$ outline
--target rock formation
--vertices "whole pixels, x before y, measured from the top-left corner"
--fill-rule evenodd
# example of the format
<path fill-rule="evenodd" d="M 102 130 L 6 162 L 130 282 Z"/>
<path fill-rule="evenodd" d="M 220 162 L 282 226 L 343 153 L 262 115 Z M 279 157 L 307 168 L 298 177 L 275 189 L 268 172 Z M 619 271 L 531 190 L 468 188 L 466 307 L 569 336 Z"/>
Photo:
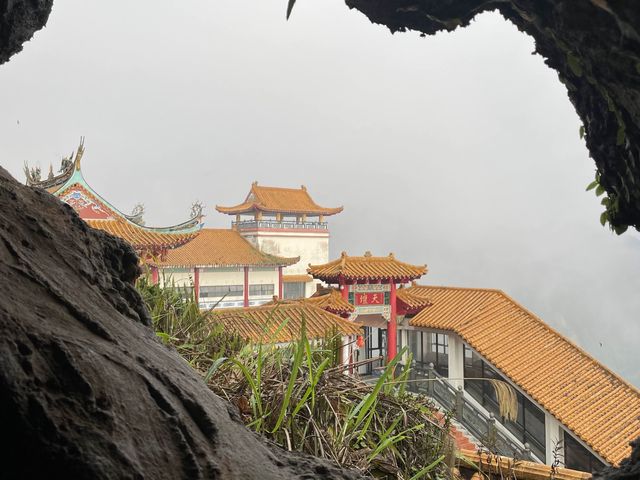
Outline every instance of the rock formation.
<path fill-rule="evenodd" d="M 34 33 L 44 27 L 48 19 L 53 4 L 53 0 L 0 0 L 0 64 L 5 63 L 14 54 L 22 50 L 22 47 L 25 42 L 31 39 Z"/>
<path fill-rule="evenodd" d="M 4 445 L 0 452 L 2 478 L 62 478 L 85 479 L 128 478 L 214 479 L 357 478 L 354 473 L 344 472 L 319 459 L 287 453 L 267 444 L 238 421 L 228 404 L 213 394 L 185 361 L 158 340 L 150 327 L 150 317 L 132 283 L 139 272 L 137 259 L 131 248 L 121 240 L 88 227 L 72 209 L 44 191 L 20 185 L 0 167 L 0 383 L 0 420 Z"/>

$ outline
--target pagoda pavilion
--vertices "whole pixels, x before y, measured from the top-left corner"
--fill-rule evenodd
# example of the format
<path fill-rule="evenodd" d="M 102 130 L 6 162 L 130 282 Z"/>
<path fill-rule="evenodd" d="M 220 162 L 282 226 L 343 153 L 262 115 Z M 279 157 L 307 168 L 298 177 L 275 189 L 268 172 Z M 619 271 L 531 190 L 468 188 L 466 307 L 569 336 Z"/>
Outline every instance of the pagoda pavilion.
<path fill-rule="evenodd" d="M 122 213 L 91 188 L 82 173 L 81 162 L 84 152 L 84 140 L 82 139 L 76 153 L 67 158 L 63 159 L 59 175 L 54 175 L 50 166 L 48 178 L 42 180 L 38 169 L 30 169 L 25 164 L 26 181 L 27 185 L 44 189 L 71 206 L 85 222 L 92 227 L 120 237 L 132 246 L 143 261 L 153 258 L 162 258 L 171 250 L 187 243 L 196 237 L 202 227 L 202 216 L 201 208 L 194 208 L 190 219 L 182 223 L 168 227 L 156 228 L 144 226 L 142 217 L 143 210 L 140 206 L 130 215 Z"/>
<path fill-rule="evenodd" d="M 283 276 L 284 288 L 282 298 L 297 298 L 310 296 L 315 290 L 312 277 L 307 274 L 305 265 L 325 263 L 329 261 L 329 228 L 325 218 L 342 212 L 343 207 L 331 208 L 319 206 L 311 197 L 305 186 L 296 189 L 264 186 L 254 182 L 243 202 L 233 207 L 215 206 L 218 212 L 236 216 L 231 226 L 257 248 L 267 254 L 285 257 L 300 257 L 300 262 L 286 267 Z"/>
<path fill-rule="evenodd" d="M 408 283 L 421 277 L 427 273 L 427 267 L 413 265 L 399 261 L 391 254 L 385 257 L 376 257 L 367 252 L 362 256 L 349 256 L 343 251 L 339 259 L 320 265 L 309 265 L 308 272 L 312 277 L 332 285 L 337 285 L 341 293 L 343 302 L 349 302 L 354 308 L 350 318 L 365 326 L 365 358 L 371 358 L 376 355 L 391 360 L 397 355 L 397 317 L 399 309 L 403 312 L 412 307 L 397 297 L 397 285 Z M 332 293 L 327 293 L 335 298 L 328 297 L 325 308 L 344 311 L 344 306 L 340 306 Z"/>

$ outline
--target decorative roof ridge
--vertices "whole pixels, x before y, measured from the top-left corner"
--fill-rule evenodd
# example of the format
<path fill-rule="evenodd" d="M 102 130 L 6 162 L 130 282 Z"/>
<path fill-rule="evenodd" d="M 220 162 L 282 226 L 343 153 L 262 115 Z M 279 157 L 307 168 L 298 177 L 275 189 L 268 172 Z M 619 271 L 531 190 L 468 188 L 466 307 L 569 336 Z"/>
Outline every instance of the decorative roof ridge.
<path fill-rule="evenodd" d="M 196 203 L 192 207 L 193 216 L 189 219 L 178 224 L 162 227 L 148 227 L 140 224 L 133 221 L 133 217 L 124 213 L 113 205 L 91 187 L 84 177 L 81 168 L 81 161 L 84 154 L 84 137 L 82 137 L 73 163 L 72 172 L 67 180 L 60 188 L 55 191 L 55 195 L 60 197 L 67 191 L 76 185 L 81 187 L 97 201 L 104 205 L 117 217 L 129 224 L 144 231 L 155 233 L 180 234 L 191 233 L 199 231 L 203 226 L 202 220 L 204 216 L 202 213 L 202 208 L 196 209 Z"/>

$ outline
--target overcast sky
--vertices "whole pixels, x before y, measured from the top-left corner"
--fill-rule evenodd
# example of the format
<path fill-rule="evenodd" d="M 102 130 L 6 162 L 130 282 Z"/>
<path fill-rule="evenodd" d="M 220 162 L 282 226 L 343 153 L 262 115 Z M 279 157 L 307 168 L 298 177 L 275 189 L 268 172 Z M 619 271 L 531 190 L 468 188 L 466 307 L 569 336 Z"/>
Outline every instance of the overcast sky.
<path fill-rule="evenodd" d="M 161 226 L 185 220 L 194 199 L 206 203 L 207 226 L 227 227 L 231 219 L 215 212 L 214 206 L 240 203 L 254 180 L 266 185 L 297 187 L 304 183 L 317 202 L 330 207 L 344 205 L 344 213 L 331 218 L 331 255 L 394 252 L 399 259 L 430 266 L 424 284 L 501 288 L 630 382 L 640 386 L 640 277 L 640 236 L 635 232 L 618 237 L 599 225 L 600 201 L 584 187 L 594 178 L 595 166 L 578 134 L 580 122 L 557 76 L 533 52 L 534 42 L 496 14 L 483 14 L 468 28 L 421 39 L 417 33 L 393 34 L 337 0 L 299 0 L 289 23 L 284 20 L 286 0 L 239 0 L 142 1 L 57 0 L 47 25 L 22 52 L 0 68 L 0 157 L 2 165 L 21 180 L 24 160 L 46 169 L 76 148 L 80 135 L 87 136 L 83 169 L 90 185 L 126 213 L 139 201 L 145 204 L 147 225 Z"/>

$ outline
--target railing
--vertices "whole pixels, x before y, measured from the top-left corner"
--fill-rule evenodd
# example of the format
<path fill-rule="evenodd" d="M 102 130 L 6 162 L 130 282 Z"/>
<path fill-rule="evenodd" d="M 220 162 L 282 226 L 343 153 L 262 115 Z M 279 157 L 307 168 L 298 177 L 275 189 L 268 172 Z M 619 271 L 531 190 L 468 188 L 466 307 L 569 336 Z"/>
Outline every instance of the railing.
<path fill-rule="evenodd" d="M 456 388 L 436 372 L 432 363 L 425 366 L 417 364 L 414 360 L 410 374 L 407 390 L 426 395 L 436 400 L 445 408 L 454 412 L 454 418 L 459 422 L 486 447 L 496 454 L 526 460 L 535 460 L 527 443 L 521 445 L 514 441 L 496 426 L 496 419 L 492 413 L 488 415 L 479 409 L 467 399 L 461 386 Z"/>
<path fill-rule="evenodd" d="M 328 230 L 328 222 L 312 222 L 304 221 L 306 222 L 283 221 L 279 222 L 274 220 L 243 220 L 245 221 L 232 222 L 232 226 L 240 230 L 247 229 L 267 228 L 272 229 L 288 229 L 323 230 Z"/>

